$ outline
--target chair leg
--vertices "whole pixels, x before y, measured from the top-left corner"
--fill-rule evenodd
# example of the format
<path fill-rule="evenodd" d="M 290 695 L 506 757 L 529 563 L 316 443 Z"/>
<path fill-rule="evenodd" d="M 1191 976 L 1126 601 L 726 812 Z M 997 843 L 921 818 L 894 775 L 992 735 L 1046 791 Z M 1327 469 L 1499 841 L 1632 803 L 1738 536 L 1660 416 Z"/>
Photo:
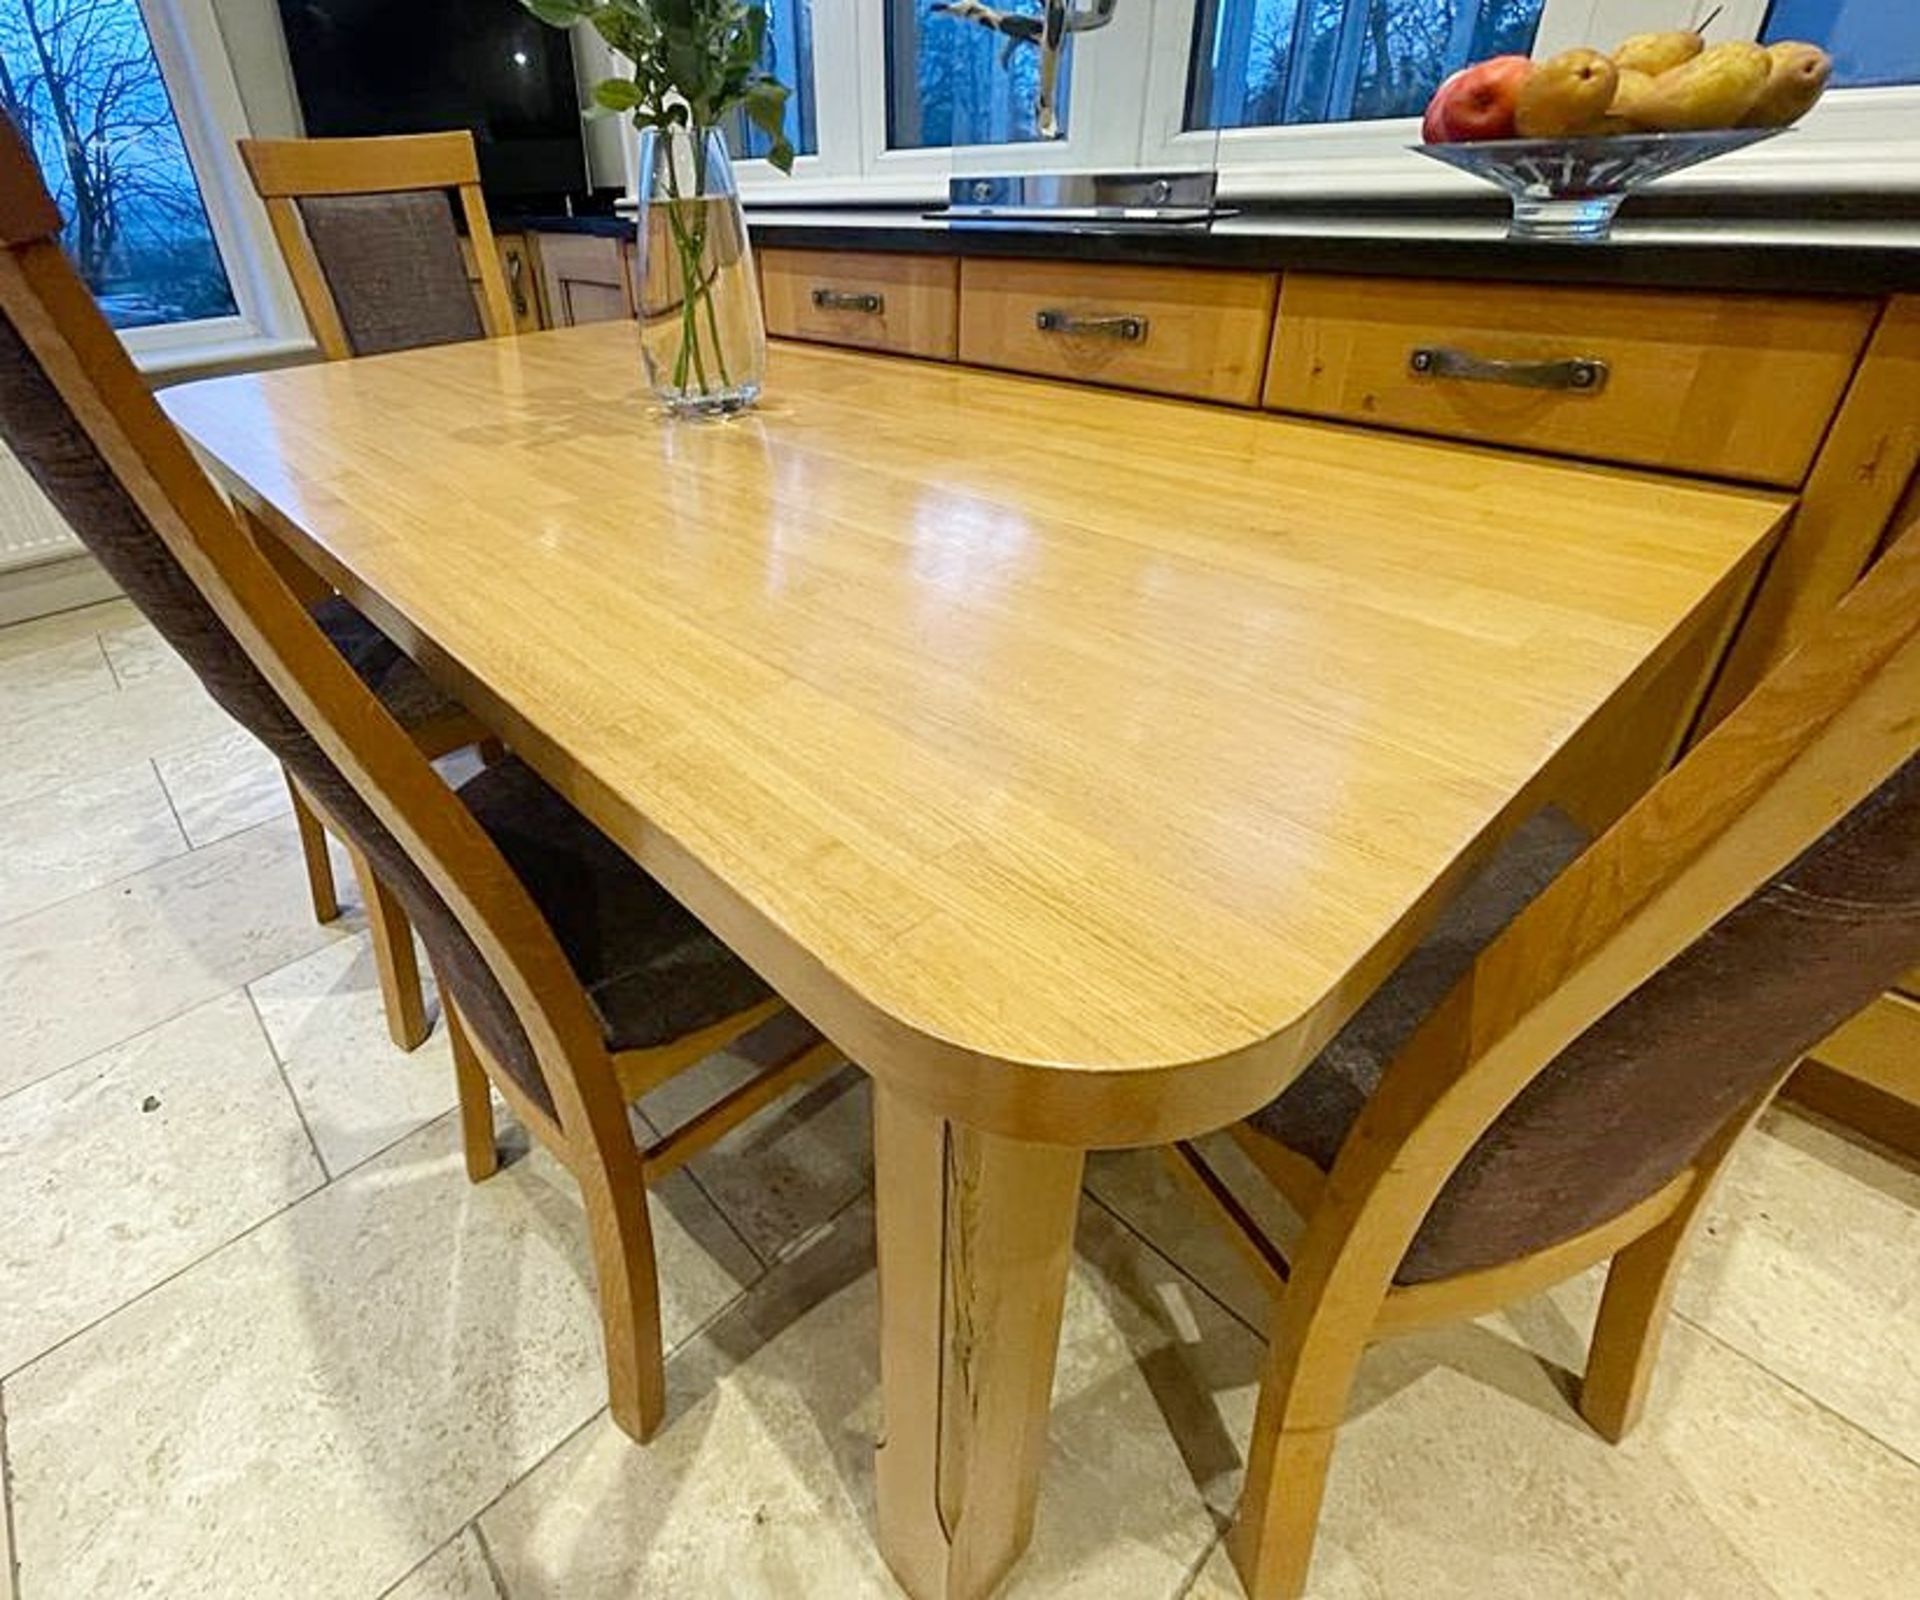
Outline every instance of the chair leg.
<path fill-rule="evenodd" d="M 349 845 L 349 853 L 365 905 L 390 1036 L 400 1049 L 410 1052 L 426 1039 L 429 1028 L 410 925 L 398 900 L 378 878 L 363 855 Z"/>
<path fill-rule="evenodd" d="M 629 1183 L 603 1171 L 581 1183 L 592 1241 L 609 1384 L 609 1409 L 615 1423 L 635 1441 L 645 1443 L 659 1427 L 665 1410 L 664 1352 L 655 1257 L 644 1184 L 640 1180 L 636 1160 Z"/>
<path fill-rule="evenodd" d="M 337 919 L 340 913 L 326 833 L 323 825 L 308 803 L 299 785 L 289 771 L 285 776 L 300 841 L 314 913 L 317 921 L 324 925 Z"/>
<path fill-rule="evenodd" d="M 1301 1332 L 1291 1333 L 1283 1299 L 1265 1369 L 1248 1460 L 1246 1483 L 1228 1549 L 1250 1600 L 1296 1600 L 1304 1593 L 1337 1432 L 1366 1343 L 1364 1319 L 1346 1333 L 1315 1327 L 1312 1319 Z"/>
<path fill-rule="evenodd" d="M 1636 1426 L 1643 1412 L 1666 1325 L 1672 1295 L 1684 1261 L 1686 1244 L 1704 1211 L 1716 1181 L 1739 1140 L 1771 1100 L 1776 1084 L 1737 1114 L 1703 1150 L 1694 1164 L 1694 1182 L 1683 1200 L 1662 1223 L 1616 1254 L 1611 1264 L 1590 1347 L 1578 1405 L 1583 1416 L 1605 1439 L 1618 1443 Z"/>
<path fill-rule="evenodd" d="M 440 986 L 442 1012 L 446 1021 L 454 1066 L 465 1163 L 470 1181 L 480 1184 L 498 1172 L 499 1161 L 490 1082 L 442 979 Z"/>
<path fill-rule="evenodd" d="M 1670 1219 L 1616 1255 L 1611 1263 L 1580 1392 L 1579 1405 L 1582 1415 L 1607 1440 L 1619 1443 L 1640 1421 L 1665 1329 L 1672 1291 L 1678 1276 L 1688 1229 Z"/>

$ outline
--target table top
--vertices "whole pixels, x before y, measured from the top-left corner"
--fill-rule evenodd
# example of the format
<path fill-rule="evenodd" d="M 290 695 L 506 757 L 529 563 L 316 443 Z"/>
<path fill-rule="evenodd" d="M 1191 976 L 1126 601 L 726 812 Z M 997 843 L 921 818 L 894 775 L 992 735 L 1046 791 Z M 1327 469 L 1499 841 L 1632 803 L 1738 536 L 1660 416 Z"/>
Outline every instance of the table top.
<path fill-rule="evenodd" d="M 667 420 L 646 399 L 632 327 L 604 325 L 197 383 L 164 391 L 163 404 L 238 496 L 376 618 L 858 1059 L 1004 1130 L 1092 1143 L 1161 1136 L 1193 1106 L 1192 1129 L 1242 1113 L 1285 1083 L 1411 943 L 1446 882 L 1540 789 L 1556 757 L 1610 698 L 1634 690 L 1749 571 L 1786 505 L 1781 497 L 925 363 L 777 345 L 763 405 L 726 423 Z"/>

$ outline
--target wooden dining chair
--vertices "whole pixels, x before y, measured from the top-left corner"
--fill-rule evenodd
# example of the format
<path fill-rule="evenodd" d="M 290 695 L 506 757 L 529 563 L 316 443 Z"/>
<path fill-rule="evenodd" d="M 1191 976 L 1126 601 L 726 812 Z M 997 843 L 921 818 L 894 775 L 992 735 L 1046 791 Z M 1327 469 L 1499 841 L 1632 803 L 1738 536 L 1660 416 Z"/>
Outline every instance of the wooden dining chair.
<path fill-rule="evenodd" d="M 516 759 L 491 764 L 455 791 L 313 620 L 165 418 L 55 241 L 61 221 L 12 125 L 0 114 L 0 436 L 87 546 L 223 706 L 279 757 L 339 836 L 364 856 L 412 918 L 433 960 L 460 1043 L 463 1118 L 471 1136 L 487 1117 L 481 1073 L 492 1079 L 535 1137 L 552 1149 L 580 1185 L 592 1244 L 614 1420 L 643 1440 L 663 1415 L 662 1337 L 646 1189 L 779 1093 L 838 1059 L 824 1040 L 796 1025 L 792 1044 L 750 1082 L 643 1150 L 636 1142 L 627 1101 L 696 1060 L 781 1017 L 782 1006 L 755 974 L 626 855 Z M 477 1176 L 493 1166 L 491 1142 L 471 1139 L 467 1159 Z"/>
<path fill-rule="evenodd" d="M 514 333 L 512 315 L 483 197 L 473 137 L 463 130 L 399 137 L 238 141 L 242 159 L 263 202 L 316 341 L 326 358 L 336 360 Z M 364 617 L 312 578 L 288 572 L 282 571 L 308 599 L 323 630 L 350 659 L 431 760 L 473 745 L 493 750 L 489 731 L 439 689 Z M 429 1032 L 411 934 L 401 908 L 358 853 L 348 851 L 365 905 L 390 1033 L 402 1049 L 413 1049 Z M 340 914 L 325 830 L 315 808 L 288 778 L 316 917 L 326 923 Z M 469 285 L 448 193 L 457 195 L 478 274 L 484 317 Z"/>
<path fill-rule="evenodd" d="M 1564 819 L 1546 813 L 1519 829 L 1385 986 L 1277 1100 L 1231 1131 L 1238 1145 L 1305 1224 L 1290 1253 L 1258 1226 L 1243 1194 L 1191 1143 L 1168 1151 L 1174 1170 L 1243 1247 L 1276 1296 L 1245 1488 L 1229 1549 L 1253 1600 L 1298 1596 L 1305 1585 L 1327 1471 L 1360 1356 L 1370 1340 L 1492 1311 L 1602 1262 L 1611 1261 L 1580 1394 L 1581 1413 L 1607 1439 L 1620 1440 L 1641 1415 L 1685 1244 L 1731 1151 L 1801 1056 L 1920 957 L 1920 531 L 1908 532 L 1813 637 L 1603 836 L 1587 845 Z"/>

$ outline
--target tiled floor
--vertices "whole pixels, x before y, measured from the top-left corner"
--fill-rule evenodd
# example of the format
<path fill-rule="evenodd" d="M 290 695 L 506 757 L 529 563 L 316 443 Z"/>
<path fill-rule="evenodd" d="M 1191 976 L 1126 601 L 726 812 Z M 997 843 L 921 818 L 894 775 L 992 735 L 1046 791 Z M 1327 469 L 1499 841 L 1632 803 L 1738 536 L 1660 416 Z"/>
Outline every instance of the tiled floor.
<path fill-rule="evenodd" d="M 866 1091 L 853 1071 L 787 1100 L 671 1181 L 655 1202 L 671 1355 L 671 1425 L 643 1452 L 608 1424 L 577 1194 L 548 1159 L 526 1156 L 478 1188 L 462 1175 L 443 1034 L 408 1058 L 387 1045 L 362 923 L 312 924 L 279 778 L 124 605 L 0 631 L 0 1453 L 6 1496 L 0 1568 L 20 1599 L 597 1600 L 601 1597 L 883 1596 L 894 1592 L 872 1546 L 871 1447 L 878 1421 Z M 1578 1423 L 1566 1397 L 1595 1298 L 1591 1279 L 1487 1322 L 1393 1343 L 1371 1354 L 1337 1457 L 1312 1586 L 1321 1597 L 1914 1596 L 1920 1585 L 1920 1175 L 1780 1113 L 1744 1151 L 1685 1285 L 1647 1426 L 1623 1448 L 1607 1448 Z M 1083 1212 L 1038 1530 L 1013 1594 L 1151 1600 L 1238 1594 L 1218 1546 L 1254 1404 L 1260 1291 L 1146 1155 L 1096 1159 Z M 701 1084 L 683 1082 L 642 1107 L 670 1121 Z M 709 1087 L 739 1066 L 719 1059 L 696 1073 Z"/>

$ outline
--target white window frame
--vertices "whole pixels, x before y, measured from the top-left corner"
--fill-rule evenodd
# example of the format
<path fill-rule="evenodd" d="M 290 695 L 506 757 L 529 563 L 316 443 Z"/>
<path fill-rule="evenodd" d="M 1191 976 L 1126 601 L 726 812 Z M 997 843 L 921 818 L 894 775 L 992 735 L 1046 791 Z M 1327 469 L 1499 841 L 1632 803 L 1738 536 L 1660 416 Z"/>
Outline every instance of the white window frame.
<path fill-rule="evenodd" d="M 121 339 L 142 369 L 162 372 L 195 365 L 293 353 L 311 347 L 311 337 L 262 207 L 238 160 L 237 141 L 250 133 L 249 124 L 211 0 L 137 0 L 203 201 L 216 246 L 238 307 L 235 315 L 121 330 Z"/>
<path fill-rule="evenodd" d="M 1224 199 L 1445 196 L 1486 193 L 1474 178 L 1407 152 L 1419 136 L 1417 118 L 1189 132 L 1183 125 L 1197 0 L 1122 0 L 1109 27 L 1079 36 L 1066 140 L 911 150 L 887 148 L 885 10 L 878 0 L 814 0 L 814 71 L 820 152 L 799 158 L 789 178 L 760 160 L 737 163 L 743 193 L 756 204 L 939 202 L 951 175 L 989 172 L 1217 168 Z M 1698 191 L 1771 189 L 1920 190 L 1920 85 L 1833 90 L 1790 134 L 1664 180 L 1663 187 Z M 1676 0 L 1546 0 L 1535 48 L 1537 58 L 1591 40 L 1607 47 L 1632 32 L 1676 26 Z M 1728 0 L 1709 32 L 1714 40 L 1757 36 L 1770 0 Z"/>
<path fill-rule="evenodd" d="M 887 183 L 904 186 L 918 180 L 923 191 L 944 199 L 949 178 L 956 173 L 1103 170 L 1134 166 L 1139 160 L 1138 116 L 1152 27 L 1151 7 L 1117 7 L 1112 21 L 1097 37 L 1104 46 L 1099 71 L 1082 74 L 1076 64 L 1071 81 L 1064 139 L 902 149 L 888 148 L 885 5 L 867 6 L 866 25 L 860 29 L 860 60 L 862 80 L 874 87 L 863 103 L 863 150 L 868 171 Z M 1071 48 L 1078 55 L 1097 36 L 1090 33 L 1075 39 Z M 926 24 L 968 28 L 976 25 L 949 19 Z"/>
<path fill-rule="evenodd" d="M 743 194 L 798 201 L 843 198 L 853 189 L 871 198 L 871 188 L 863 184 L 860 52 L 854 48 L 860 13 L 868 7 L 859 0 L 812 0 L 814 60 L 813 92 L 818 152 L 796 156 L 791 174 L 783 174 L 764 159 L 742 159 L 733 163 Z"/>
<path fill-rule="evenodd" d="M 1920 85 L 1832 90 L 1796 129 L 1778 139 L 1664 180 L 1663 188 L 1696 190 L 1819 188 L 1861 190 L 1920 187 Z M 1437 195 L 1484 192 L 1483 184 L 1437 163 L 1410 160 L 1405 147 L 1419 139 L 1418 119 L 1217 131 L 1221 193 L 1230 198 L 1360 195 Z M 1198 0 L 1162 0 L 1156 5 L 1155 76 L 1149 115 L 1162 134 L 1156 151 L 1165 165 L 1190 164 L 1214 148 L 1216 132 L 1184 132 L 1186 73 Z M 1674 26 L 1673 0 L 1546 0 L 1535 45 L 1536 59 L 1592 40 L 1608 47 L 1631 32 Z M 1756 38 L 1769 8 L 1768 0 L 1728 0 L 1710 31 L 1713 39 Z M 1148 165 L 1157 148 L 1148 136 Z"/>

